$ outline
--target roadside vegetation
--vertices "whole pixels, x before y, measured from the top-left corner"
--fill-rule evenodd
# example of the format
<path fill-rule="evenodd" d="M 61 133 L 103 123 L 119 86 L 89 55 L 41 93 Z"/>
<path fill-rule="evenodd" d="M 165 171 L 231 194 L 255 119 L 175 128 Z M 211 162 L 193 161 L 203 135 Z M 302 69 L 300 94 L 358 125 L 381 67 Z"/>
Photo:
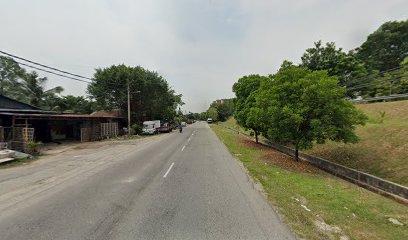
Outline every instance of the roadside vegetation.
<path fill-rule="evenodd" d="M 337 163 L 363 171 L 380 177 L 403 185 L 408 186 L 408 101 L 399 101 L 395 102 L 386 102 L 356 105 L 356 107 L 364 112 L 368 117 L 367 125 L 356 128 L 356 132 L 360 139 L 359 143 L 355 144 L 348 144 L 338 143 L 330 141 L 324 144 L 315 145 L 312 149 L 306 151 L 307 153 L 324 158 Z"/>
<path fill-rule="evenodd" d="M 408 239 L 408 208 L 405 206 L 332 176 L 304 162 L 295 162 L 290 157 L 258 144 L 239 135 L 232 131 L 216 125 L 210 126 L 234 156 L 243 164 L 253 178 L 261 184 L 269 200 L 301 239 L 354 239 L 359 240 Z M 394 224 L 389 220 L 396 220 L 404 226 Z M 234 128 L 233 120 L 229 120 L 228 125 Z"/>

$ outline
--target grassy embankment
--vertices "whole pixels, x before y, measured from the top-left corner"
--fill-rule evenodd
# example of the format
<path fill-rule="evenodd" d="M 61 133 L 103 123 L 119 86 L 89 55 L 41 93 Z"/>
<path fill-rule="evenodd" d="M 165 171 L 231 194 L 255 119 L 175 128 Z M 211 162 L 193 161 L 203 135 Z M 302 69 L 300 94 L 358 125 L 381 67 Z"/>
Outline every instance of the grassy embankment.
<path fill-rule="evenodd" d="M 283 218 L 301 238 L 306 239 L 347 239 L 408 239 L 408 207 L 373 193 L 325 173 L 303 162 L 295 162 L 287 156 L 271 149 L 254 143 L 242 137 L 231 131 L 213 124 L 212 128 L 229 150 L 233 154 L 242 162 L 252 177 L 261 183 L 270 201 L 277 207 Z M 389 222 L 388 218 L 395 218 L 405 226 L 399 226 Z M 226 124 L 233 127 L 233 119 Z"/>
<path fill-rule="evenodd" d="M 408 186 L 408 101 L 400 101 L 396 102 L 392 102 L 365 104 L 356 105 L 357 108 L 362 110 L 370 118 L 365 126 L 359 126 L 356 130 L 357 134 L 360 138 L 360 142 L 356 144 L 347 144 L 332 142 L 330 141 L 324 144 L 319 145 L 315 145 L 313 149 L 307 150 L 305 152 L 312 155 L 321 157 L 334 162 L 389 180 L 393 182 Z M 236 121 L 232 118 L 222 124 L 227 126 L 244 132 L 245 130 L 236 125 Z M 380 117 L 383 112 L 384 116 Z"/>
<path fill-rule="evenodd" d="M 403 185 L 408 186 L 408 101 L 398 101 L 396 102 L 388 102 L 356 105 L 356 107 L 366 113 L 369 118 L 368 123 L 364 126 L 358 127 L 356 131 L 361 140 L 356 144 L 347 144 L 332 142 L 320 145 L 316 145 L 313 149 L 306 151 L 306 153 L 321 157 L 346 166 L 360 170 Z M 380 117 L 383 112 L 384 116 Z"/>

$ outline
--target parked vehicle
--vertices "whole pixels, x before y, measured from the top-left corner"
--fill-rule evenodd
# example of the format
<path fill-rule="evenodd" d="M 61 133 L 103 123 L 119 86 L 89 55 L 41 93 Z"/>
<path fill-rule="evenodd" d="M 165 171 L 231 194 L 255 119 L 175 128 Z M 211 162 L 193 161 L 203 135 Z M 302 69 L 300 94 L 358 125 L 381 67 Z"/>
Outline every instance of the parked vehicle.
<path fill-rule="evenodd" d="M 158 129 L 160 128 L 160 120 L 157 120 L 153 121 L 147 121 L 143 122 L 143 126 L 142 133 L 145 134 L 150 134 L 150 135 L 158 133 Z"/>
<path fill-rule="evenodd" d="M 163 123 L 158 130 L 159 132 L 163 132 L 167 133 L 172 131 L 172 126 L 168 123 Z"/>
<path fill-rule="evenodd" d="M 207 123 L 212 124 L 210 123 L 214 123 L 213 122 L 212 118 L 208 118 L 207 121 Z"/>
<path fill-rule="evenodd" d="M 181 122 L 181 126 L 184 127 L 188 126 L 187 125 L 187 123 L 185 122 Z"/>

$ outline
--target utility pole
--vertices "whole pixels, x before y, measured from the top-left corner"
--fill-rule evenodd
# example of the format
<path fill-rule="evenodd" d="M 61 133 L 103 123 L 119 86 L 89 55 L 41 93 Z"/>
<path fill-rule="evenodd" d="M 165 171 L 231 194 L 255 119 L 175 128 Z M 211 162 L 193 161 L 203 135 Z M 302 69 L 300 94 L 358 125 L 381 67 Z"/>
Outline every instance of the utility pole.
<path fill-rule="evenodd" d="M 130 136 L 131 121 L 131 117 L 130 100 L 130 83 L 128 79 L 127 84 L 127 94 L 128 110 L 128 136 Z M 140 91 L 134 91 L 136 92 L 132 92 L 135 93 L 140 93 Z"/>
<path fill-rule="evenodd" d="M 130 111 L 130 88 L 129 79 L 127 82 L 127 96 L 128 100 L 127 98 L 128 102 L 128 134 L 130 137 L 130 117 L 131 119 L 130 114 L 131 114 Z"/>

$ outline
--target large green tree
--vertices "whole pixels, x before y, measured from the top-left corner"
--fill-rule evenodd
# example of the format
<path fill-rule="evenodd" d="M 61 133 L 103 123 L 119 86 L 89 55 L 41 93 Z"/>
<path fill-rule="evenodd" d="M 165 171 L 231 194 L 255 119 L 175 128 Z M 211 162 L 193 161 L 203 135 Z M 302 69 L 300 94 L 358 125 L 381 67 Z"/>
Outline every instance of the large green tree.
<path fill-rule="evenodd" d="M 370 70 L 374 70 L 383 71 L 395 68 L 408 56 L 408 20 L 403 21 L 391 21 L 383 24 L 375 31 L 369 35 L 367 39 L 357 50 L 356 56 L 362 61 L 363 61 Z"/>
<path fill-rule="evenodd" d="M 102 110 L 116 109 L 121 109 L 123 112 L 127 112 L 127 103 L 128 99 L 127 95 L 128 87 L 129 86 L 132 120 L 132 124 L 146 120 L 163 119 L 171 120 L 175 117 L 177 107 L 182 104 L 181 95 L 177 95 L 174 90 L 170 88 L 166 80 L 156 72 L 145 69 L 139 66 L 135 67 L 127 66 L 123 65 L 113 65 L 109 67 L 101 69 L 96 69 L 92 82 L 88 87 L 88 92 L 93 100 L 95 100 L 95 108 Z"/>
<path fill-rule="evenodd" d="M 16 61 L 9 57 L 0 56 L 0 95 L 4 95 L 21 100 L 24 96 L 20 90 L 20 86 L 19 81 L 25 73 L 24 69 L 22 69 Z"/>
<path fill-rule="evenodd" d="M 258 143 L 258 136 L 262 129 L 262 121 L 257 121 L 262 118 L 261 114 L 261 109 L 256 108 L 255 104 L 257 99 L 255 97 L 263 81 L 267 81 L 267 77 L 262 76 L 258 75 L 251 75 L 240 78 L 233 86 L 233 91 L 236 95 L 235 102 L 235 111 L 234 116 L 238 124 L 246 129 L 250 129 L 254 131 L 256 140 Z"/>
<path fill-rule="evenodd" d="M 271 140 L 280 143 L 293 145 L 295 147 L 296 159 L 298 159 L 298 153 L 299 149 L 311 148 L 315 142 L 319 143 L 323 143 L 327 140 L 350 142 L 356 142 L 358 139 L 354 132 L 356 125 L 365 123 L 366 119 L 365 115 L 360 111 L 355 108 L 353 104 L 345 99 L 345 88 L 339 86 L 337 77 L 328 75 L 326 71 L 312 71 L 306 68 L 295 66 L 285 66 L 279 70 L 277 74 L 270 76 L 270 80 L 264 82 L 259 89 L 256 98 L 256 106 L 263 110 L 262 114 L 265 127 L 263 130 L 265 135 Z"/>
<path fill-rule="evenodd" d="M 360 81 L 353 81 L 353 79 L 359 78 L 367 75 L 367 71 L 365 67 L 364 63 L 356 58 L 353 52 L 346 53 L 340 48 L 336 48 L 335 42 L 329 42 L 323 45 L 321 41 L 318 41 L 313 48 L 308 48 L 301 58 L 302 60 L 301 66 L 309 69 L 314 71 L 319 70 L 326 70 L 330 76 L 337 76 L 339 80 L 339 84 L 342 86 L 352 87 L 363 82 Z M 349 90 L 349 95 L 352 96 L 353 92 Z"/>

